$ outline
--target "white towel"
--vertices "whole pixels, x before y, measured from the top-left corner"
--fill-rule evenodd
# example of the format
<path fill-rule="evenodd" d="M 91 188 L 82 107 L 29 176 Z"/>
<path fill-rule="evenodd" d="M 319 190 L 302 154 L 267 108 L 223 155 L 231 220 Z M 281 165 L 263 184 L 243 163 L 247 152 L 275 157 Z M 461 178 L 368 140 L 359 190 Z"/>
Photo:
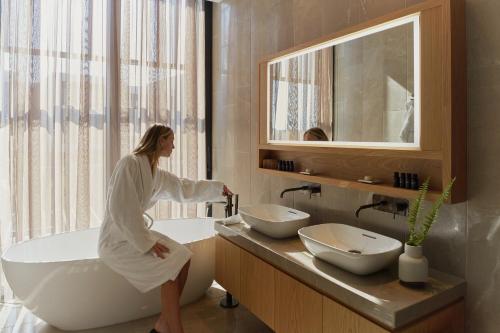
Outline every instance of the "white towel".
<path fill-rule="evenodd" d="M 214 221 L 216 222 L 225 225 L 230 225 L 240 223 L 242 222 L 242 219 L 240 215 L 238 214 L 219 220 Z"/>
<path fill-rule="evenodd" d="M 408 101 L 406 105 L 406 110 L 404 113 L 403 117 L 404 119 L 402 128 L 400 132 L 400 137 L 403 142 L 414 142 L 414 103 L 413 99 L 409 101 Z"/>

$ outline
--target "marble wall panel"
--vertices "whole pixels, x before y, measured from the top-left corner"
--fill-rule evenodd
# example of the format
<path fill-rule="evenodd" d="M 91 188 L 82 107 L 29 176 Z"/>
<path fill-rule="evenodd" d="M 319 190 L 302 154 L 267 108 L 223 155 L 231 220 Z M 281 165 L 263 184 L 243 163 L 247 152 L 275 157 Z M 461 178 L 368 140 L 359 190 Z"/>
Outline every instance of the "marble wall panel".
<path fill-rule="evenodd" d="M 499 128 L 500 122 L 498 111 L 500 100 L 500 41 L 495 35 L 500 28 L 498 17 L 500 10 L 500 2 L 492 0 L 467 0 L 466 4 L 468 67 L 469 127 L 469 183 L 469 195 L 467 223 L 467 247 L 466 276 L 468 283 L 467 308 L 468 318 L 468 332 L 497 332 L 500 327 L 500 319 L 498 315 L 500 308 L 500 292 L 498 287 L 500 283 L 500 193 L 498 189 L 500 182 L 498 175 L 500 140 Z"/>
<path fill-rule="evenodd" d="M 250 84 L 251 104 L 250 122 L 251 130 L 250 136 L 251 154 L 251 163 L 250 182 L 250 197 L 252 203 L 261 203 L 270 202 L 277 199 L 275 195 L 271 196 L 272 182 L 273 178 L 257 172 L 257 164 L 258 158 L 257 154 L 258 134 L 258 92 L 259 82 L 258 69 L 259 63 L 263 57 L 293 46 L 293 31 L 292 8 L 289 0 L 253 0 L 250 12 L 251 14 L 251 35 L 250 40 L 241 42 L 251 44 L 251 52 L 250 50 L 251 61 L 248 65 L 251 69 L 251 80 Z"/>

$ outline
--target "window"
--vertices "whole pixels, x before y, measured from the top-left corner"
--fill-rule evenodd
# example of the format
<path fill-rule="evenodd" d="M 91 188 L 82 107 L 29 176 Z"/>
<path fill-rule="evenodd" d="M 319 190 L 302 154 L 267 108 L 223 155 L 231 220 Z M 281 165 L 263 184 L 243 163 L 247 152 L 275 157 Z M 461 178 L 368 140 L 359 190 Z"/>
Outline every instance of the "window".
<path fill-rule="evenodd" d="M 170 125 L 176 133 L 176 148 L 172 157 L 162 165 L 179 176 L 197 179 L 206 177 L 205 148 L 204 5 L 202 0 L 121 0 L 0 0 L 0 243 L 3 251 L 14 242 L 48 234 L 99 226 L 104 215 L 107 180 L 114 165 L 120 157 L 131 152 L 145 129 L 156 121 Z M 202 206 L 165 203 L 155 209 L 156 217 L 186 217 L 204 214 Z"/>

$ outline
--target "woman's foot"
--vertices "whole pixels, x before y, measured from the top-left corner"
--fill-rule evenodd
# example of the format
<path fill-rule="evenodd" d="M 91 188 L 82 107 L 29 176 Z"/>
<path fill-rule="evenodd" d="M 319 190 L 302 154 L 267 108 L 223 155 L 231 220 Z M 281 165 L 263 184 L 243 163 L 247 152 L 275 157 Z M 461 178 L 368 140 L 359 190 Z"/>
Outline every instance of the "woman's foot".
<path fill-rule="evenodd" d="M 154 329 L 157 332 L 149 332 L 152 333 L 169 333 L 170 331 L 168 327 L 167 321 L 164 319 L 162 315 L 160 315 L 160 316 L 155 324 Z"/>

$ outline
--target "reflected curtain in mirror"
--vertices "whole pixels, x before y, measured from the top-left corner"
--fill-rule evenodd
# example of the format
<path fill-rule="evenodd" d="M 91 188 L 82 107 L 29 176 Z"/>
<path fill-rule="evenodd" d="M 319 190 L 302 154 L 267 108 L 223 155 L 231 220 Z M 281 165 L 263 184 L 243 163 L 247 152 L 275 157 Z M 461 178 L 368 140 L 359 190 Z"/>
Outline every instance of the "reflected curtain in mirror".
<path fill-rule="evenodd" d="M 418 147 L 420 134 L 419 122 L 420 116 L 418 91 L 420 54 L 419 39 L 419 15 L 413 15 L 326 41 L 278 57 L 269 61 L 267 67 L 268 96 L 267 103 L 268 125 L 268 142 L 275 143 L 317 141 L 322 140 L 303 134 L 308 130 L 324 132 L 332 145 L 367 146 Z"/>
<path fill-rule="evenodd" d="M 312 53 L 306 54 L 276 63 L 270 65 L 271 108 L 270 113 L 270 140 L 302 140 L 305 132 L 311 128 L 318 127 L 328 134 L 332 133 L 332 96 L 333 58 L 332 47 Z"/>

